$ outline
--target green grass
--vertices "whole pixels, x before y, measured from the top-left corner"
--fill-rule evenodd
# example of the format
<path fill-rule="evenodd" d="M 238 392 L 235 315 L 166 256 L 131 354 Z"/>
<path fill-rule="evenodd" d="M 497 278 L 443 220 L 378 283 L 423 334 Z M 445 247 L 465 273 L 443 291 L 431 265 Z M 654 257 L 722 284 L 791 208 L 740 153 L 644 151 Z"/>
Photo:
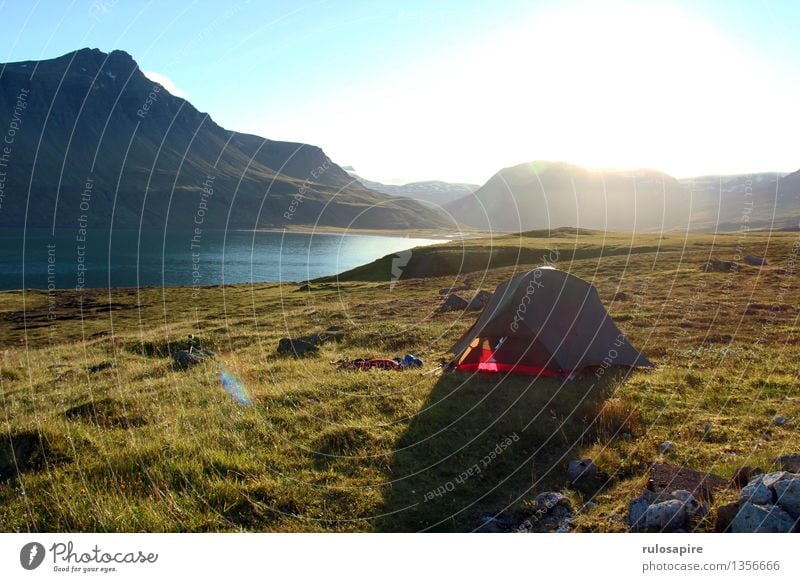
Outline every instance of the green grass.
<path fill-rule="evenodd" d="M 649 463 L 664 459 L 730 477 L 741 464 L 768 466 L 774 456 L 799 451 L 800 392 L 796 380 L 800 352 L 798 275 L 789 264 L 796 233 L 748 233 L 744 235 L 638 235 L 563 231 L 450 243 L 416 250 L 400 281 L 389 288 L 390 257 L 335 281 L 315 281 L 306 292 L 289 285 L 263 284 L 203 288 L 195 299 L 190 288 L 178 288 L 54 293 L 55 321 L 49 321 L 47 292 L 0 292 L 0 531 L 470 531 L 483 515 L 501 512 L 520 523 L 531 513 L 536 492 L 565 489 L 567 461 L 590 455 L 611 478 L 593 499 L 598 505 L 579 514 L 575 524 L 581 531 L 623 531 L 628 500 L 644 487 Z M 475 319 L 475 313 L 435 314 L 439 289 L 466 279 L 487 290 L 558 250 L 558 266 L 591 281 L 628 338 L 658 365 L 656 370 L 580 377 L 571 383 L 550 379 L 422 375 L 418 372 L 337 372 L 328 362 L 342 357 L 418 355 L 430 370 Z M 343 341 L 323 345 L 319 356 L 296 360 L 275 355 L 278 338 L 324 330 L 334 324 L 347 330 Z M 185 347 L 189 332 L 217 351 L 217 359 L 184 372 L 171 367 L 170 353 Z M 761 270 L 744 266 L 737 274 L 703 273 L 698 268 L 710 256 L 730 259 L 737 252 L 767 255 L 771 265 Z M 242 407 L 222 389 L 218 375 L 222 368 L 239 377 L 253 404 Z M 663 458 L 657 450 L 664 439 L 677 443 L 676 451 Z M 576 505 L 590 498 L 586 492 L 569 492 Z M 783 427 L 773 424 L 775 414 L 791 419 Z M 628 301 L 611 301 L 617 290 L 626 292 Z"/>

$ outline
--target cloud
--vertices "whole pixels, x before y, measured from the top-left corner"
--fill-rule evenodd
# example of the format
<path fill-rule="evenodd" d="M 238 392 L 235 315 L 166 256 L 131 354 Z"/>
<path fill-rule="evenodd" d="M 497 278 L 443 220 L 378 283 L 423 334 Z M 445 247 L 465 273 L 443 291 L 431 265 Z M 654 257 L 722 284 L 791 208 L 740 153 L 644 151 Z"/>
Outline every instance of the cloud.
<path fill-rule="evenodd" d="M 160 84 L 173 95 L 181 98 L 188 99 L 188 93 L 177 87 L 173 81 L 167 76 L 157 72 L 149 71 L 145 71 L 144 75 L 149 79 Z"/>

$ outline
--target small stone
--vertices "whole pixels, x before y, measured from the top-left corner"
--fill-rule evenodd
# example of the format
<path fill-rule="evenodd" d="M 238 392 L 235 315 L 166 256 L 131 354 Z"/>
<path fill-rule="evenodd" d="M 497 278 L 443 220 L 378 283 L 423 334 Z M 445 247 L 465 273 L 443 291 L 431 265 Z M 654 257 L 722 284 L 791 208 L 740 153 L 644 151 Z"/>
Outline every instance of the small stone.
<path fill-rule="evenodd" d="M 193 348 L 189 350 L 181 350 L 175 353 L 173 357 L 173 361 L 178 368 L 185 370 L 192 366 L 205 362 L 214 356 L 214 352 L 206 349 L 197 349 Z"/>
<path fill-rule="evenodd" d="M 621 438 L 624 440 L 629 442 L 633 440 L 633 435 L 630 433 L 626 432 L 621 434 Z"/>
<path fill-rule="evenodd" d="M 668 441 L 664 441 L 666 442 L 662 442 L 659 446 L 659 449 L 662 454 L 665 454 L 670 452 L 674 450 L 676 446 L 673 442 Z"/>
<path fill-rule="evenodd" d="M 569 481 L 572 483 L 576 483 L 579 479 L 592 479 L 598 476 L 600 472 L 597 466 L 593 463 L 592 459 L 586 459 L 569 461 L 567 472 Z"/>
<path fill-rule="evenodd" d="M 568 508 L 570 507 L 568 499 L 560 493 L 556 492 L 543 492 L 536 496 L 535 501 L 539 509 L 544 512 L 548 512 L 559 505 L 563 505 Z"/>
<path fill-rule="evenodd" d="M 697 516 L 701 517 L 707 515 L 708 511 L 708 508 L 706 504 L 701 502 L 690 492 L 686 490 L 677 490 L 672 492 L 672 496 L 682 502 L 684 505 L 685 511 L 689 517 Z"/>
<path fill-rule="evenodd" d="M 792 531 L 795 520 L 787 513 L 775 505 L 756 505 L 746 500 L 741 507 L 730 525 L 730 530 L 735 533 L 787 533 Z"/>
<path fill-rule="evenodd" d="M 788 422 L 786 418 L 782 416 L 776 416 L 774 419 L 774 424 L 778 426 L 782 426 Z"/>

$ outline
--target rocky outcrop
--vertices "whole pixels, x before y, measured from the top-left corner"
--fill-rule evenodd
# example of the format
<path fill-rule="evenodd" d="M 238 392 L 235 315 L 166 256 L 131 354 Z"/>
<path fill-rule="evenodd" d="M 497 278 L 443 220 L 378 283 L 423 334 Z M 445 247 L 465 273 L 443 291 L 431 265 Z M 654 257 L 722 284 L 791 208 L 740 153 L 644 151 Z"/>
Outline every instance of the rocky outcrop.
<path fill-rule="evenodd" d="M 736 533 L 773 533 L 797 531 L 800 520 L 800 474 L 786 471 L 780 471 L 771 473 L 754 475 L 740 493 L 737 501 L 718 508 L 716 526 L 717 531 L 728 531 Z"/>

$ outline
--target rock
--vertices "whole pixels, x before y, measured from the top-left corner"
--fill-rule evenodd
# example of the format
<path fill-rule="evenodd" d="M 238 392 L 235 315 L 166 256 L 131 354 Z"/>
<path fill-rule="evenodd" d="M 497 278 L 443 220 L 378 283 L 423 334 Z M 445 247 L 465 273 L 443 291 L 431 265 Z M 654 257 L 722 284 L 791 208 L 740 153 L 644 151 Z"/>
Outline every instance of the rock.
<path fill-rule="evenodd" d="M 715 531 L 720 533 L 725 532 L 728 530 L 732 521 L 736 516 L 741 506 L 741 502 L 737 501 L 720 506 L 717 510 L 717 515 L 715 525 Z"/>
<path fill-rule="evenodd" d="M 774 488 L 775 484 L 780 481 L 793 479 L 800 478 L 800 475 L 784 471 L 775 472 L 763 475 L 763 484 L 770 488 Z"/>
<path fill-rule="evenodd" d="M 779 466 L 782 470 L 794 473 L 800 473 L 800 454 L 791 454 L 789 455 L 784 455 L 773 459 L 774 463 Z"/>
<path fill-rule="evenodd" d="M 599 468 L 594 464 L 592 460 L 587 458 L 587 459 L 569 461 L 567 471 L 569 482 L 574 484 L 580 480 L 589 480 L 597 478 L 600 473 Z"/>
<path fill-rule="evenodd" d="M 646 510 L 643 519 L 644 528 L 670 531 L 676 529 L 685 527 L 689 519 L 684 504 L 679 500 L 674 499 L 650 505 Z"/>
<path fill-rule="evenodd" d="M 701 266 L 701 270 L 705 272 L 734 272 L 738 271 L 738 265 L 734 262 L 717 259 L 713 259 L 708 261 Z"/>
<path fill-rule="evenodd" d="M 491 299 L 493 293 L 483 290 L 481 290 L 473 297 L 469 300 L 467 307 L 468 310 L 479 310 L 484 308 L 488 303 Z"/>
<path fill-rule="evenodd" d="M 776 426 L 781 426 L 787 423 L 787 419 L 785 417 L 781 416 L 776 416 L 773 421 Z"/>
<path fill-rule="evenodd" d="M 796 519 L 800 518 L 800 478 L 795 479 L 783 480 L 775 483 L 774 488 L 777 497 L 776 504 L 793 518 Z"/>
<path fill-rule="evenodd" d="M 787 513 L 775 505 L 756 505 L 746 500 L 743 504 L 730 524 L 730 531 L 737 533 L 784 533 L 791 532 L 794 526 L 794 519 Z"/>
<path fill-rule="evenodd" d="M 308 355 L 315 355 L 318 351 L 318 347 L 310 342 L 302 340 L 293 340 L 289 338 L 281 338 L 279 341 L 277 351 L 279 354 L 290 355 L 297 357 L 302 357 Z"/>
<path fill-rule="evenodd" d="M 773 492 L 768 486 L 763 483 L 763 475 L 758 475 L 751 480 L 740 492 L 739 497 L 740 501 L 749 501 L 755 504 L 764 504 L 771 503 L 773 499 Z"/>
<path fill-rule="evenodd" d="M 748 466 L 743 466 L 735 471 L 730 484 L 737 488 L 741 488 L 747 485 L 756 475 L 763 474 L 763 470 L 759 468 L 755 468 Z"/>
<path fill-rule="evenodd" d="M 673 442 L 668 441 L 664 441 L 666 442 L 662 442 L 659 446 L 659 449 L 662 454 L 665 454 L 670 452 L 674 450 L 676 446 Z"/>
<path fill-rule="evenodd" d="M 464 310 L 468 305 L 467 301 L 455 294 L 450 294 L 443 300 L 441 304 L 436 311 L 440 313 L 449 311 L 460 310 Z"/>
<path fill-rule="evenodd" d="M 754 266 L 764 266 L 768 264 L 767 259 L 749 255 L 744 258 L 744 262 L 749 265 Z"/>
<path fill-rule="evenodd" d="M 648 485 L 653 491 L 663 493 L 676 490 L 685 490 L 691 493 L 696 499 L 710 503 L 713 499 L 714 492 L 727 488 L 729 484 L 728 480 L 712 473 L 697 471 L 688 467 L 664 463 L 655 463 L 650 467 L 651 481 Z"/>
<path fill-rule="evenodd" d="M 538 516 L 534 525 L 534 530 L 539 531 L 561 533 L 568 532 L 571 528 L 572 508 L 567 498 L 559 492 L 544 492 L 536 496 L 535 500 L 537 507 L 537 512 Z"/>
<path fill-rule="evenodd" d="M 645 498 L 641 496 L 630 501 L 629 508 L 629 514 L 628 523 L 631 528 L 636 528 L 643 527 L 645 514 L 648 507 L 652 504 Z"/>
<path fill-rule="evenodd" d="M 629 442 L 633 440 L 633 436 L 632 434 L 628 432 L 625 432 L 621 434 L 621 438 L 624 440 Z"/>
<path fill-rule="evenodd" d="M 626 301 L 628 300 L 628 296 L 625 292 L 617 291 L 612 297 L 612 301 Z"/>
<path fill-rule="evenodd" d="M 672 492 L 672 496 L 683 503 L 686 511 L 689 517 L 702 517 L 708 514 L 708 506 L 704 503 L 695 498 L 695 496 L 690 492 L 686 490 L 677 490 Z"/>
<path fill-rule="evenodd" d="M 544 512 L 548 512 L 552 509 L 560 505 L 564 505 L 567 509 L 571 509 L 569 501 L 565 496 L 557 492 L 543 492 L 536 496 L 535 501 L 539 510 Z"/>
<path fill-rule="evenodd" d="M 175 353 L 173 357 L 174 362 L 177 367 L 183 370 L 185 370 L 192 366 L 205 362 L 214 356 L 214 352 L 210 350 L 193 348 L 189 350 L 181 350 Z"/>

